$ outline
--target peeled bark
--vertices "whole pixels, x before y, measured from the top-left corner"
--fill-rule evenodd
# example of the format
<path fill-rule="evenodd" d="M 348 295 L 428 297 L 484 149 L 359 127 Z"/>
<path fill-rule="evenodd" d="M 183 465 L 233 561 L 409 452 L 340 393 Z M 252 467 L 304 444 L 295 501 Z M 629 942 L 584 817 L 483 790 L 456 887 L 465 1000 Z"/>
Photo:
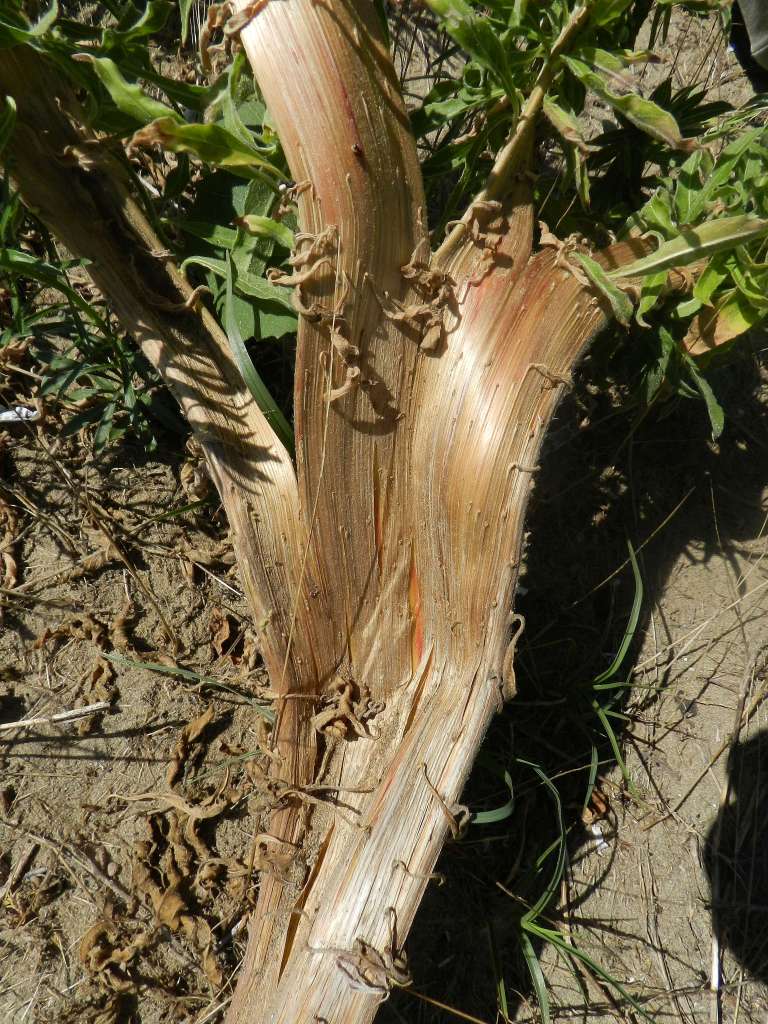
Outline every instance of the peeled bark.
<path fill-rule="evenodd" d="M 298 789 L 319 782 L 336 796 L 310 806 L 293 797 L 274 811 L 267 830 L 297 852 L 293 883 L 265 872 L 228 1023 L 361 1024 L 372 1019 L 383 995 L 408 977 L 398 955 L 449 827 L 455 827 L 461 790 L 511 671 L 517 625 L 510 615 L 522 549 L 524 514 L 545 429 L 585 344 L 606 322 L 610 311 L 556 248 L 532 254 L 533 214 L 525 168 L 544 80 L 482 194 L 436 254 L 430 255 L 423 190 L 415 146 L 375 8 L 364 0 L 271 0 L 252 17 L 240 35 L 298 183 L 302 238 L 294 283 L 302 310 L 295 380 L 296 471 L 235 373 L 220 330 L 207 313 L 170 316 L 146 292 L 183 300 L 190 294 L 171 261 L 150 255 L 159 245 L 141 212 L 98 145 L 86 161 L 62 159 L 84 142 L 53 101 L 62 88 L 34 53 L 20 49 L 0 70 L 0 86 L 17 97 L 21 128 L 11 156 L 24 197 L 73 252 L 93 259 L 92 275 L 172 388 L 201 437 L 234 532 L 236 551 L 278 703 L 271 774 Z M 618 246 L 602 260 L 621 263 L 630 253 Z M 577 32 L 586 15 L 579 9 L 568 31 Z"/>

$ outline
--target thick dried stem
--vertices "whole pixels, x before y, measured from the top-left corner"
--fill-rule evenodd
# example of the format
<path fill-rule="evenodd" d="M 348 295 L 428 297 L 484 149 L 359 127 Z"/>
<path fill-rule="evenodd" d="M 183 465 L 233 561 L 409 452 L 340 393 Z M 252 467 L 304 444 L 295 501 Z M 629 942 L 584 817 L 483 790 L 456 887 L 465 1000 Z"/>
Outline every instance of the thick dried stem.
<path fill-rule="evenodd" d="M 246 388 L 231 357 L 226 337 L 209 312 L 186 307 L 192 293 L 130 192 L 127 170 L 109 154 L 105 144 L 74 126 L 83 119 L 72 93 L 56 69 L 28 46 L 4 51 L 0 67 L 0 91 L 16 98 L 18 125 L 3 158 L 27 203 L 75 256 L 90 259 L 89 274 L 111 303 L 121 321 L 174 392 L 204 450 L 233 527 L 238 560 L 261 639 L 262 650 L 273 679 L 313 677 L 314 667 L 306 633 L 289 645 L 292 606 L 297 597 L 303 546 L 295 475 L 289 457 Z M 304 566 L 304 579 L 312 578 Z"/>

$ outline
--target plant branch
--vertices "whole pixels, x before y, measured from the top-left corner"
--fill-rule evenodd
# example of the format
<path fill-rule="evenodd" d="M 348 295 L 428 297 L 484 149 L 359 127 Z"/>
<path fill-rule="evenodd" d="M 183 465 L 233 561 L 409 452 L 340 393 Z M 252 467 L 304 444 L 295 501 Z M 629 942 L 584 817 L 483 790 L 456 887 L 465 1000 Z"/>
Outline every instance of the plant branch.
<path fill-rule="evenodd" d="M 0 68 L 0 94 L 14 96 L 19 114 L 15 132 L 1 159 L 18 184 L 23 200 L 75 256 L 89 260 L 89 273 L 146 356 L 173 391 L 200 442 L 229 517 L 244 585 L 259 629 L 264 658 L 275 678 L 311 674 L 312 656 L 300 643 L 289 645 L 291 601 L 296 601 L 302 547 L 295 474 L 289 457 L 247 389 L 232 358 L 226 336 L 206 308 L 194 309 L 192 292 L 129 190 L 127 175 L 118 159 L 110 154 L 107 143 L 74 126 L 84 124 L 83 113 L 60 71 L 28 46 L 4 50 Z"/>
<path fill-rule="evenodd" d="M 536 120 L 540 112 L 546 95 L 559 69 L 559 58 L 570 46 L 589 18 L 589 5 L 583 4 L 574 9 L 554 44 L 523 107 L 512 134 L 498 155 L 483 188 L 473 199 L 464 215 L 454 226 L 436 252 L 435 261 L 441 265 L 447 265 L 466 242 L 466 227 L 472 216 L 472 207 L 479 203 L 503 199 L 516 175 L 523 169 L 529 152 Z"/>

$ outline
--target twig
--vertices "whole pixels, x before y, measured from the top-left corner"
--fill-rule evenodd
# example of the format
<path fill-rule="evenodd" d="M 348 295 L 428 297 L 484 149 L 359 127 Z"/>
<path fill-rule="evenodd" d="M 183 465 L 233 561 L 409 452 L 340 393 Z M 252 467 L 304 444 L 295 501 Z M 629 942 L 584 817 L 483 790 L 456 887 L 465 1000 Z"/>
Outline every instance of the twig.
<path fill-rule="evenodd" d="M 54 851 L 77 880 L 77 876 L 66 861 L 70 860 L 85 870 L 97 881 L 106 886 L 123 902 L 130 906 L 135 903 L 135 896 L 115 879 L 109 877 L 109 875 L 78 850 L 71 844 L 65 841 L 57 841 L 45 835 L 23 827 L 18 822 L 0 817 L 0 823 L 7 827 L 16 828 L 32 839 Z M 137 913 L 147 910 L 140 906 Z M 79 884 L 83 884 L 82 880 L 78 879 Z"/>
<path fill-rule="evenodd" d="M 33 858 L 38 848 L 39 844 L 35 841 L 30 841 L 23 849 L 8 877 L 0 889 L 0 903 L 1 905 L 6 896 L 14 890 L 24 874 Z"/>
<path fill-rule="evenodd" d="M 498 155 L 484 187 L 473 200 L 463 218 L 457 222 L 435 254 L 436 261 L 442 262 L 450 258 L 463 243 L 468 221 L 474 204 L 500 199 L 513 176 L 519 169 L 530 140 L 532 131 L 548 90 L 559 68 L 559 59 L 588 19 L 590 9 L 584 4 L 575 8 L 554 44 L 551 51 L 523 108 L 511 136 Z"/>
<path fill-rule="evenodd" d="M 0 731 L 6 731 L 31 726 L 72 721 L 107 710 L 112 706 L 108 701 L 102 701 L 93 704 L 61 712 L 48 716 L 41 716 L 24 719 L 13 722 L 0 724 Z"/>

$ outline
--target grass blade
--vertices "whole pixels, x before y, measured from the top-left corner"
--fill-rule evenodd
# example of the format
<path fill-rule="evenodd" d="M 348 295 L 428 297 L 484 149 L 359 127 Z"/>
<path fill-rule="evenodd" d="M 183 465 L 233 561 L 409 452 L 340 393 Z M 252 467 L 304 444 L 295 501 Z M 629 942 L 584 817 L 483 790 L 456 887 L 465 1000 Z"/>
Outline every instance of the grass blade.
<path fill-rule="evenodd" d="M 243 379 L 262 412 L 288 451 L 293 455 L 294 447 L 293 433 L 288 423 L 255 368 L 242 339 L 234 312 L 232 274 L 231 261 L 227 253 L 226 266 L 226 293 L 224 309 L 224 325 L 233 354 Z"/>

